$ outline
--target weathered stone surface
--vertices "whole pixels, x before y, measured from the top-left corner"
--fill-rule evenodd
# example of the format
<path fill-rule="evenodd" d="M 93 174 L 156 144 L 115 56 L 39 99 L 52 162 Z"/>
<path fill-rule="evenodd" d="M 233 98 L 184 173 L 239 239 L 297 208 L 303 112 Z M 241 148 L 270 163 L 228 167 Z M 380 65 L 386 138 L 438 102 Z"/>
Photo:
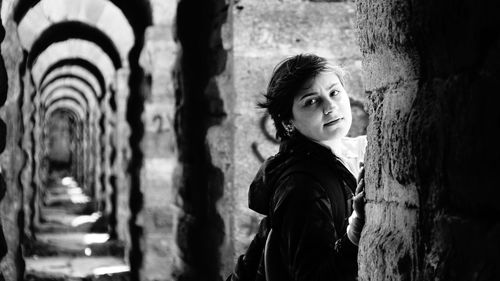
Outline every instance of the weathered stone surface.
<path fill-rule="evenodd" d="M 141 274 L 145 280 L 172 280 L 172 276 L 173 266 L 178 258 L 177 250 L 174 243 L 172 243 L 174 236 L 166 233 L 156 232 L 158 233 L 150 233 L 146 234 L 148 238 L 145 242 L 145 251 L 144 264 L 141 270 Z"/>
<path fill-rule="evenodd" d="M 22 135 L 19 129 L 21 122 L 20 111 L 18 107 L 18 100 L 21 96 L 22 88 L 20 81 L 19 65 L 22 57 L 22 52 L 15 32 L 16 26 L 10 19 L 8 15 L 2 14 L 2 27 L 0 27 L 1 40 L 0 77 L 0 120 L 1 124 L 0 141 L 0 176 L 3 183 L 0 187 L 0 229 L 3 233 L 0 237 L 0 247 L 5 248 L 0 250 L 0 279 L 15 280 L 20 278 L 20 262 L 22 253 L 20 251 L 20 239 L 23 229 L 20 229 L 18 218 L 25 216 L 19 212 L 23 209 L 22 190 L 18 177 L 25 160 L 18 143 Z M 8 1 L 2 1 L 1 5 L 9 5 Z"/>
<path fill-rule="evenodd" d="M 145 42 L 140 59 L 140 63 L 150 80 L 149 88 L 146 94 L 142 119 L 144 126 L 144 134 L 141 141 L 141 149 L 144 155 L 143 164 L 141 170 L 141 190 L 144 196 L 144 205 L 139 215 L 144 232 L 140 242 L 144 260 L 140 272 L 141 280 L 170 280 L 174 267 L 173 260 L 178 259 L 178 252 L 170 250 L 175 247 L 175 223 L 177 219 L 177 209 L 175 205 L 176 195 L 173 187 L 174 169 L 179 165 L 177 159 L 177 146 L 174 128 L 175 102 L 173 79 L 171 73 L 176 59 L 177 49 L 172 32 L 177 1 L 154 1 L 153 6 L 153 16 L 155 24 L 146 30 Z"/>
<path fill-rule="evenodd" d="M 490 175 L 498 165 L 499 150 L 491 143 L 488 131 L 498 119 L 498 111 L 489 105 L 498 103 L 498 97 L 484 95 L 499 87 L 500 65 L 492 62 L 500 56 L 498 39 L 488 39 L 493 34 L 498 34 L 500 24 L 496 15 L 500 10 L 499 4 L 489 1 L 478 4 L 468 0 L 453 4 L 454 8 L 450 10 L 449 3 L 418 3 L 403 1 L 357 1 L 359 35 L 367 90 L 369 94 L 370 124 L 368 128 L 368 144 L 366 172 L 368 221 L 361 239 L 359 262 L 361 280 L 496 280 L 500 275 L 496 265 L 500 260 L 498 224 L 491 215 L 498 212 L 498 204 L 493 203 L 499 192 L 489 187 L 497 185 Z"/>

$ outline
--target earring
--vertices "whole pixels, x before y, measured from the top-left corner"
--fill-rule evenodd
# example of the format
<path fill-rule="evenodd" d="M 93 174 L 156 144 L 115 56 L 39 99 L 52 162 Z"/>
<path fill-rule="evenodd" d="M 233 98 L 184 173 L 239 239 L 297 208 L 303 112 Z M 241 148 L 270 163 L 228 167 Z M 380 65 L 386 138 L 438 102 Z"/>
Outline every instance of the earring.
<path fill-rule="evenodd" d="M 289 124 L 284 125 L 284 127 L 286 131 L 288 136 L 291 136 L 293 133 L 295 129 L 295 128 L 291 123 L 287 123 Z"/>

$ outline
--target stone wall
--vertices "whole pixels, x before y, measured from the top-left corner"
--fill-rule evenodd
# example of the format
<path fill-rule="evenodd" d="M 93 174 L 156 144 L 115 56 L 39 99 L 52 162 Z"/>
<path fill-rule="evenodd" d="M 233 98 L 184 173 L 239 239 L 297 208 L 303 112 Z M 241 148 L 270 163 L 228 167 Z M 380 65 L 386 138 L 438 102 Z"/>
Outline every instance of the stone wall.
<path fill-rule="evenodd" d="M 483 1 L 433 2 L 419 3 L 404 0 L 390 1 L 357 1 L 359 35 L 365 74 L 365 83 L 369 98 L 370 124 L 368 130 L 368 144 L 366 173 L 367 197 L 367 223 L 361 238 L 359 261 L 360 269 L 360 280 L 497 280 L 500 276 L 498 265 L 500 261 L 500 229 L 497 216 L 500 210 L 496 201 L 499 194 L 495 174 L 499 164 L 500 151 L 492 135 L 500 116 L 497 109 L 500 68 L 500 24 L 498 15 L 500 8 L 497 1 Z"/>

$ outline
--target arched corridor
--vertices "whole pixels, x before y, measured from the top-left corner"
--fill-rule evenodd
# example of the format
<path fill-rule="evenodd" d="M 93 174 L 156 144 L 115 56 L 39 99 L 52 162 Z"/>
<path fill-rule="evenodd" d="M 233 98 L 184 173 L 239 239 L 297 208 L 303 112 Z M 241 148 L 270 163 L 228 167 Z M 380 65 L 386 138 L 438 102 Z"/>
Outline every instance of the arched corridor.
<path fill-rule="evenodd" d="M 0 123 L 0 280 L 225 280 L 255 234 L 262 216 L 248 209 L 248 187 L 260 164 L 279 149 L 271 119 L 256 107 L 275 64 L 290 55 L 303 52 L 320 54 L 343 67 L 349 74 L 346 84 L 354 118 L 349 136 L 368 135 L 366 170 L 368 219 L 362 234 L 358 257 L 359 280 L 497 280 L 500 276 L 500 239 L 498 189 L 494 177 L 500 156 L 493 133 L 499 118 L 498 109 L 500 37 L 499 6 L 494 0 L 427 3 L 403 0 L 310 1 L 304 0 L 200 0 L 1 0 Z"/>
<path fill-rule="evenodd" d="M 118 278 L 126 279 L 138 274 L 141 258 L 138 241 L 140 234 L 136 221 L 137 212 L 132 211 L 132 195 L 141 193 L 137 181 L 141 152 L 137 147 L 142 135 L 140 118 L 132 118 L 131 114 L 141 115 L 142 108 L 134 103 L 142 103 L 146 94 L 142 84 L 144 75 L 139 63 L 139 55 L 143 47 L 146 27 L 152 25 L 151 7 L 147 1 L 131 1 L 127 3 L 85 0 L 73 1 L 42 0 L 38 1 L 3 1 L 2 6 L 6 20 L 4 24 L 9 41 L 17 73 L 8 77 L 13 83 L 9 90 L 17 93 L 9 98 L 18 109 L 9 119 L 21 129 L 10 132 L 9 136 L 14 142 L 14 147 L 25 157 L 15 157 L 16 163 L 12 169 L 18 176 L 12 180 L 20 192 L 17 196 L 23 207 L 17 210 L 18 241 L 21 246 L 9 251 L 13 258 L 8 267 L 17 269 L 13 276 L 30 280 L 45 278 L 86 278 L 111 273 Z"/>

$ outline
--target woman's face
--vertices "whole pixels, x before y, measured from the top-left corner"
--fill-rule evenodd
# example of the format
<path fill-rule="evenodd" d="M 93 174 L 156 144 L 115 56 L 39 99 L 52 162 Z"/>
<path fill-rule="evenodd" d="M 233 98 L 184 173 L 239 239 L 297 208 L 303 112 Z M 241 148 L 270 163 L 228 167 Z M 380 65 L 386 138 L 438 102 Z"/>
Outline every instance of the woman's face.
<path fill-rule="evenodd" d="M 304 135 L 314 141 L 324 143 L 339 140 L 347 135 L 352 122 L 352 117 L 349 98 L 337 75 L 332 71 L 327 69 L 305 83 L 303 88 L 299 90 L 294 99 L 292 110 L 292 123 L 297 130 Z"/>

